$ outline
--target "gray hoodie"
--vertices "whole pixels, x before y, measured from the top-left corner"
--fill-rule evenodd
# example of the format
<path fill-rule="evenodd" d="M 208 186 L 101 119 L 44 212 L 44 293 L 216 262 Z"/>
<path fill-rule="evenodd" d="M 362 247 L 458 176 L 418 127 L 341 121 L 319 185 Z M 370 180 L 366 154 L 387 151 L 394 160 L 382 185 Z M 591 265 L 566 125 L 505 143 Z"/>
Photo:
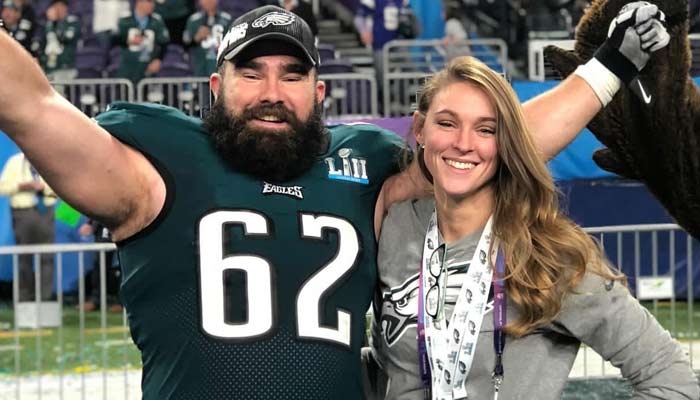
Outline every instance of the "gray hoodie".
<path fill-rule="evenodd" d="M 678 344 L 621 284 L 609 282 L 594 274 L 587 274 L 575 290 L 563 299 L 561 312 L 553 322 L 517 339 L 507 337 L 503 361 L 505 376 L 498 400 L 523 399 L 560 399 L 581 343 L 586 344 L 618 368 L 634 389 L 633 399 L 700 399 L 700 390 L 687 358 Z M 371 396 L 376 398 L 424 400 L 417 360 L 416 324 L 418 275 L 424 235 L 435 202 L 431 199 L 404 202 L 393 206 L 384 221 L 379 243 L 379 293 L 374 308 L 376 316 L 372 324 L 372 355 L 381 367 L 380 389 Z M 465 386 L 470 399 L 493 399 L 493 386 L 491 376 L 495 361 L 493 342 L 493 314 L 489 306 L 480 331 L 472 366 Z M 447 260 L 449 271 L 446 312 L 449 319 L 462 280 L 481 233 L 475 232 L 447 246 Z M 507 315 L 509 322 L 518 316 L 518 311 L 508 302 Z"/>

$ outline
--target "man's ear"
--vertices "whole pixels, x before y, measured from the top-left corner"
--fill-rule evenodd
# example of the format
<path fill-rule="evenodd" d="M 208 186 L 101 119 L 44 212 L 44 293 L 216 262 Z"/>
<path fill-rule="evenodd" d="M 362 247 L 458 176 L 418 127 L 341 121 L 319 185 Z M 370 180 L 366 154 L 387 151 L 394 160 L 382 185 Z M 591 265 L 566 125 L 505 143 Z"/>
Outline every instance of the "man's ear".
<path fill-rule="evenodd" d="M 216 100 L 220 91 L 221 85 L 222 87 L 223 77 L 218 73 L 213 73 L 210 77 L 210 89 L 212 92 L 215 100 Z"/>
<path fill-rule="evenodd" d="M 325 99 L 326 89 L 326 85 L 324 81 L 320 80 L 316 82 L 316 97 L 317 103 L 321 103 Z"/>

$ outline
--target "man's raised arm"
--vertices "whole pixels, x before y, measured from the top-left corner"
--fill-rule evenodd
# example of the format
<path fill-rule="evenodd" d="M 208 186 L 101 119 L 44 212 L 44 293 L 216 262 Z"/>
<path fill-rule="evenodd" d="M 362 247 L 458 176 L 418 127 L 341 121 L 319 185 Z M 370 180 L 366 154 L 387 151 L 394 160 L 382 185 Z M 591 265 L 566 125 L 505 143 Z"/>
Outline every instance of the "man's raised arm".
<path fill-rule="evenodd" d="M 39 172 L 60 197 L 83 213 L 103 222 L 112 229 L 117 239 L 123 239 L 141 230 L 153 220 L 162 207 L 165 197 L 165 184 L 155 169 L 142 154 L 121 143 L 53 90 L 40 68 L 27 52 L 4 31 L 0 29 L 0 130 L 6 133 L 22 150 Z"/>
<path fill-rule="evenodd" d="M 656 5 L 641 1 L 626 4 L 620 8 L 622 1 L 601 1 L 592 5 L 581 20 L 577 30 L 586 30 L 600 25 L 598 20 L 606 15 L 616 15 L 610 22 L 608 32 L 596 32 L 601 41 L 597 43 L 579 43 L 577 38 L 576 47 L 594 51 L 593 58 L 585 64 L 577 67 L 573 74 L 555 88 L 532 99 L 524 104 L 524 112 L 536 142 L 545 159 L 552 158 L 571 142 L 600 110 L 611 101 L 621 85 L 626 85 L 633 81 L 649 60 L 651 53 L 660 49 L 668 44 L 669 36 L 663 24 L 665 17 Z M 611 13 L 602 12 L 607 8 L 617 8 Z"/>

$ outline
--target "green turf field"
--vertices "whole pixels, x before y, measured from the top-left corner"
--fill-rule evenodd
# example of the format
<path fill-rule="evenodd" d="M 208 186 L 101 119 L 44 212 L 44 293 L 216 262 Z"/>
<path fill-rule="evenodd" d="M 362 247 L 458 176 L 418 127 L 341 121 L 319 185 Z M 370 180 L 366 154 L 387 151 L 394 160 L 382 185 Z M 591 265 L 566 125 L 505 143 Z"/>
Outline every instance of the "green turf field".
<path fill-rule="evenodd" d="M 18 331 L 19 338 L 15 333 L 13 310 L 9 308 L 0 308 L 0 324 L 10 330 L 0 330 L 0 374 L 15 374 L 18 369 L 20 374 L 31 372 L 54 373 L 76 373 L 104 369 L 125 368 L 140 368 L 140 356 L 138 350 L 131 340 L 128 330 L 123 327 L 123 314 L 107 313 L 106 329 L 101 329 L 101 316 L 99 312 L 84 313 L 84 333 L 81 339 L 79 312 L 72 307 L 63 307 L 63 328 L 44 328 L 40 330 L 22 329 Z"/>
<path fill-rule="evenodd" d="M 12 309 L 6 306 L 0 309 L 0 327 L 5 329 L 0 331 L 0 374 L 23 374 L 39 372 L 46 373 L 77 373 L 105 369 L 140 368 L 140 355 L 123 324 L 123 314 L 107 313 L 106 329 L 100 329 L 101 313 L 93 312 L 84 314 L 84 335 L 80 337 L 80 314 L 74 307 L 63 307 L 63 328 L 46 328 L 39 330 L 21 329 L 16 336 L 13 326 L 14 317 Z M 692 315 L 687 302 L 676 302 L 674 314 L 670 302 L 645 302 L 643 303 L 672 334 L 680 340 L 700 340 L 700 301 L 693 304 Z M 689 320 L 690 315 L 695 316 L 695 321 Z"/>
<path fill-rule="evenodd" d="M 641 302 L 656 318 L 664 327 L 670 331 L 672 335 L 680 340 L 696 340 L 700 339 L 700 302 L 688 303 L 684 301 L 678 301 L 673 304 L 668 301 L 658 301 L 656 302 L 648 301 Z"/>

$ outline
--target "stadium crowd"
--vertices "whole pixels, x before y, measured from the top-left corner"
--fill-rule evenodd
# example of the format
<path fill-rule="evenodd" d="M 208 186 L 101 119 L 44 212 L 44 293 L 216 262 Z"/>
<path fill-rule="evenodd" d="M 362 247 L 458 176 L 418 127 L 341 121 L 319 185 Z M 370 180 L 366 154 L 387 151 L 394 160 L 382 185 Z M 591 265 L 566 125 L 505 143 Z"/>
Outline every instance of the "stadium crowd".
<path fill-rule="evenodd" d="M 185 0 L 156 1 L 152 0 L 115 0 L 103 1 L 81 0 L 3 0 L 1 14 L 5 29 L 35 57 L 49 78 L 60 80 L 79 78 L 127 78 L 135 84 L 144 77 L 165 76 L 209 76 L 215 69 L 217 47 L 234 17 L 270 1 L 258 0 L 222 0 L 222 4 L 217 0 Z M 314 33 L 318 32 L 314 15 L 310 5 L 302 0 L 281 0 L 273 2 L 295 13 L 310 24 Z"/>
<path fill-rule="evenodd" d="M 232 20 L 259 5 L 272 4 L 281 6 L 301 16 L 310 26 L 317 39 L 319 30 L 316 18 L 323 20 L 336 17 L 323 7 L 319 16 L 315 16 L 310 3 L 305 0 L 48 0 L 2 0 L 0 16 L 10 34 L 35 56 L 50 79 L 97 78 L 126 78 L 136 83 L 144 77 L 175 77 L 208 76 L 214 71 L 217 46 Z M 497 37 L 506 41 L 515 76 L 527 68 L 527 44 L 529 39 L 572 39 L 578 21 L 590 2 L 586 0 L 521 0 L 497 2 L 482 0 L 442 0 L 446 40 L 481 37 Z M 381 86 L 381 48 L 391 39 L 415 37 L 421 26 L 412 27 L 407 33 L 401 18 L 411 10 L 408 2 L 378 1 L 341 0 L 337 3 L 356 15 L 354 26 L 342 27 L 357 34 L 358 46 L 373 49 L 378 82 Z M 700 32 L 700 0 L 690 0 L 690 32 Z M 319 38 L 322 47 L 331 48 L 330 52 L 321 52 L 333 58 L 332 45 Z M 397 9 L 395 19 L 388 10 Z"/>

